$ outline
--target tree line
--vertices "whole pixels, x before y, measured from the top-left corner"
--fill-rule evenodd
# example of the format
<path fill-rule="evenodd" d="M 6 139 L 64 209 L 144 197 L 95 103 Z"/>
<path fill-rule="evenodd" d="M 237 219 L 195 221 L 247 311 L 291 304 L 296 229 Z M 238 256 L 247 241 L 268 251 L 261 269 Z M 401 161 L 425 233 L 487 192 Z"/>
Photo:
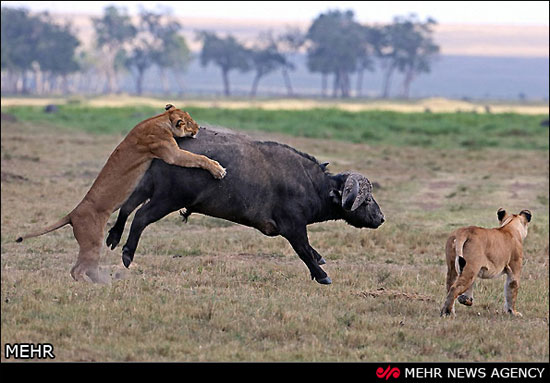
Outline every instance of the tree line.
<path fill-rule="evenodd" d="M 408 98 L 411 84 L 420 74 L 430 72 L 431 64 L 439 53 L 439 46 L 433 42 L 433 28 L 436 23 L 433 19 L 420 20 L 414 15 L 395 17 L 392 23 L 380 26 L 365 25 L 357 22 L 353 11 L 330 10 L 317 16 L 306 31 L 295 28 L 288 28 L 282 32 L 264 31 L 252 43 L 244 44 L 230 34 L 224 36 L 207 30 L 195 31 L 195 39 L 203 44 L 196 57 L 191 52 L 185 38 L 181 35 L 182 25 L 167 11 L 149 11 L 142 8 L 134 21 L 123 7 L 107 6 L 101 17 L 93 17 L 94 42 L 91 48 L 84 49 L 70 23 L 63 25 L 54 22 L 48 13 L 32 14 L 25 9 L 1 7 L 1 52 L 2 90 L 11 93 L 42 94 L 55 93 L 116 93 L 120 91 L 119 75 L 123 70 L 131 73 L 135 86 L 135 94 L 144 93 L 144 76 L 151 68 L 157 67 L 160 83 L 167 94 L 174 84 L 169 84 L 168 73 L 172 74 L 181 92 L 185 87 L 182 76 L 192 59 L 198 59 L 202 67 L 213 65 L 219 68 L 224 94 L 231 96 L 230 76 L 233 71 L 254 73 L 249 96 L 254 97 L 262 80 L 266 75 L 279 71 L 288 95 L 294 96 L 290 73 L 297 67 L 293 61 L 294 53 L 305 52 L 308 71 L 321 75 L 321 96 L 329 96 L 329 79 L 332 83 L 331 97 L 362 97 L 364 72 L 380 69 L 383 74 L 382 98 L 389 97 L 393 75 L 397 72 L 404 74 L 400 97 Z M 354 93 L 350 82 L 353 74 L 356 80 Z"/>

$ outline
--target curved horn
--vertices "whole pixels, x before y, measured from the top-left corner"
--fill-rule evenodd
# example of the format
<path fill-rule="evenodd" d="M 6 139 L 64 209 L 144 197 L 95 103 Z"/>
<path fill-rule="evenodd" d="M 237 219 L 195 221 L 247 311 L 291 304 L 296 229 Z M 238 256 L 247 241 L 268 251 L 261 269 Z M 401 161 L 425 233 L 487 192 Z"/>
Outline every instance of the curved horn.
<path fill-rule="evenodd" d="M 359 185 L 358 180 L 350 175 L 347 179 L 344 186 L 342 194 L 342 207 L 346 210 L 351 210 L 354 204 L 356 199 L 359 192 Z"/>
<path fill-rule="evenodd" d="M 351 173 L 348 177 L 345 183 L 342 195 L 342 205 L 344 209 L 353 211 L 357 209 L 371 194 L 372 190 L 372 186 L 369 180 L 365 177 L 359 174 L 355 173 Z"/>

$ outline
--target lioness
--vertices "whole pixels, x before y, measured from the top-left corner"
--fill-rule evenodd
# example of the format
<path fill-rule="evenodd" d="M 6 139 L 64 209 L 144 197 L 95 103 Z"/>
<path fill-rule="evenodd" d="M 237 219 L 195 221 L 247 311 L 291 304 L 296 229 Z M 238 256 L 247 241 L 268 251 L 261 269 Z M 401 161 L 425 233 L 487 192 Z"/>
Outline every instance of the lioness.
<path fill-rule="evenodd" d="M 112 212 L 116 211 L 132 192 L 154 158 L 159 158 L 170 164 L 186 167 L 199 167 L 207 170 L 217 179 L 224 178 L 226 170 L 217 162 L 203 155 L 198 155 L 179 148 L 174 137 L 196 137 L 199 127 L 189 114 L 169 104 L 165 108 L 165 112 L 145 120 L 136 125 L 113 151 L 88 192 L 80 203 L 68 214 L 55 223 L 35 232 L 20 237 L 15 241 L 20 242 L 25 238 L 38 236 L 57 229 L 67 224 L 72 224 L 74 235 L 80 247 L 77 261 L 71 270 L 72 277 L 76 280 L 83 280 L 85 275 L 95 282 L 108 282 L 99 273 L 99 261 L 105 226 Z"/>
<path fill-rule="evenodd" d="M 447 278 L 446 283 L 448 293 L 444 304 L 441 310 L 441 316 L 445 315 L 454 314 L 454 303 L 458 296 L 459 303 L 469 306 L 473 305 L 473 292 L 474 282 L 476 277 L 487 279 L 493 278 L 503 274 L 507 275 L 504 290 L 506 312 L 521 318 L 522 314 L 515 310 L 516 299 L 519 286 L 523 255 L 523 241 L 527 235 L 528 225 L 532 217 L 530 210 L 524 210 L 517 214 L 509 214 L 501 208 L 496 212 L 500 224 L 498 228 L 489 229 L 472 226 L 458 229 L 450 235 L 446 243 Z"/>

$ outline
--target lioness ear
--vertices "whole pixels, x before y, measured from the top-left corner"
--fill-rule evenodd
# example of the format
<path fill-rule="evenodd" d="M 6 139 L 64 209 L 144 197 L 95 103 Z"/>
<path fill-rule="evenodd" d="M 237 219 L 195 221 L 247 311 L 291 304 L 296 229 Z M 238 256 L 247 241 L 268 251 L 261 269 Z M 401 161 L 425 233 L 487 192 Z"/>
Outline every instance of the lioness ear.
<path fill-rule="evenodd" d="M 498 212 L 497 210 L 497 216 L 499 221 L 502 221 L 506 215 L 506 211 L 502 208 L 499 208 Z"/>
<path fill-rule="evenodd" d="M 168 111 L 176 108 L 171 104 L 167 104 L 165 107 L 165 110 Z"/>
<path fill-rule="evenodd" d="M 184 122 L 182 119 L 179 119 L 176 123 L 176 127 L 178 127 L 178 128 L 182 126 Z"/>
<path fill-rule="evenodd" d="M 530 222 L 532 217 L 532 215 L 530 211 L 528 210 L 522 210 L 520 213 L 520 215 L 522 215 L 526 218 L 527 222 Z"/>

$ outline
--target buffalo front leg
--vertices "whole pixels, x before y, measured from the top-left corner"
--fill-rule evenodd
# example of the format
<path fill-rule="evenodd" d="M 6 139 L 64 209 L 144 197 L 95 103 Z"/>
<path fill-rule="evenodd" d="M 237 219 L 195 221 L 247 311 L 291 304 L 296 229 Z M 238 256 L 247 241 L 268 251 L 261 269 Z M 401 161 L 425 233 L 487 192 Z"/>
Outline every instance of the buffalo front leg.
<path fill-rule="evenodd" d="M 112 251 L 117 246 L 120 241 L 121 237 L 123 233 L 126 222 L 130 214 L 144 201 L 151 196 L 150 190 L 144 188 L 140 189 L 139 186 L 124 203 L 119 210 L 119 214 L 115 223 L 109 232 L 106 242 L 107 246 L 111 246 L 110 247 Z"/>
<path fill-rule="evenodd" d="M 289 234 L 282 234 L 289 242 L 302 261 L 305 263 L 309 270 L 312 278 L 321 284 L 331 284 L 332 282 L 328 275 L 323 271 L 319 265 L 319 259 L 323 258 L 310 246 L 307 235 L 307 231 L 304 228 L 293 231 Z"/>
<path fill-rule="evenodd" d="M 168 214 L 181 208 L 181 206 L 176 206 L 174 207 L 168 203 L 169 199 L 164 198 L 160 198 L 157 200 L 163 200 L 166 202 L 158 202 L 153 199 L 144 205 L 137 211 L 133 220 L 128 238 L 126 243 L 123 247 L 122 259 L 124 266 L 128 268 L 133 260 L 136 249 L 141 235 L 144 229 L 150 224 L 159 220 Z"/>
<path fill-rule="evenodd" d="M 324 258 L 313 248 L 310 245 L 310 248 L 314 255 L 316 261 L 318 265 L 322 265 L 326 264 L 326 262 Z"/>

